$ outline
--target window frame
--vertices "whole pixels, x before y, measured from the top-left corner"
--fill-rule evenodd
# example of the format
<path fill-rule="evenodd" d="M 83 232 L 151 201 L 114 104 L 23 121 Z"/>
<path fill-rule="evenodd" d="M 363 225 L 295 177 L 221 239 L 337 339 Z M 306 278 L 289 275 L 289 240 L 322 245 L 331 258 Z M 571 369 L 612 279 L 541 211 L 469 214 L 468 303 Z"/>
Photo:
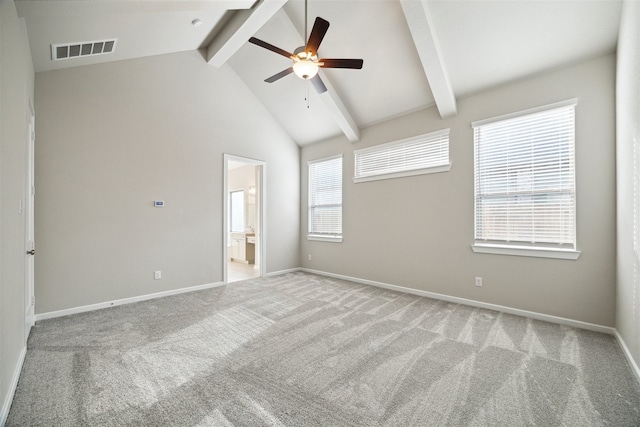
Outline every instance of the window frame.
<path fill-rule="evenodd" d="M 407 138 L 400 140 L 376 145 L 354 151 L 354 173 L 353 182 L 358 183 L 426 174 L 445 172 L 449 171 L 451 167 L 450 152 L 450 128 L 439 130 Z M 427 145 L 431 144 L 436 145 L 446 135 L 446 153 L 447 161 L 424 167 L 408 167 L 405 169 L 388 172 L 380 172 L 358 176 L 358 164 L 359 156 L 373 153 L 377 153 L 382 156 L 395 148 L 401 150 L 406 146 L 422 143 Z"/>
<path fill-rule="evenodd" d="M 342 217 L 343 201 L 342 193 L 344 185 L 343 178 L 344 163 L 343 154 L 307 161 L 308 192 L 308 199 L 307 204 L 308 208 L 307 221 L 307 239 L 313 241 L 320 241 L 337 243 L 341 243 L 343 240 Z M 324 204 L 312 205 L 313 195 L 312 187 L 313 183 L 311 177 L 311 166 L 317 164 L 332 161 L 340 158 L 340 202 L 339 206 L 340 210 L 340 234 L 312 232 L 311 228 L 313 224 L 312 217 L 313 208 L 320 206 L 338 206 L 335 204 Z"/>
<path fill-rule="evenodd" d="M 575 155 L 576 137 L 576 121 L 575 108 L 577 104 L 577 97 L 563 101 L 509 114 L 483 120 L 472 122 L 474 145 L 474 243 L 471 247 L 474 252 L 479 253 L 562 259 L 575 260 L 579 257 L 580 253 L 577 249 L 577 203 Z M 573 167 L 572 186 L 573 242 L 568 242 L 564 244 L 525 242 L 512 242 L 508 240 L 496 239 L 491 240 L 485 239 L 478 239 L 478 184 L 477 151 L 479 142 L 476 135 L 476 129 L 486 125 L 530 116 L 540 113 L 563 108 L 574 108 L 573 115 L 571 144 Z"/>

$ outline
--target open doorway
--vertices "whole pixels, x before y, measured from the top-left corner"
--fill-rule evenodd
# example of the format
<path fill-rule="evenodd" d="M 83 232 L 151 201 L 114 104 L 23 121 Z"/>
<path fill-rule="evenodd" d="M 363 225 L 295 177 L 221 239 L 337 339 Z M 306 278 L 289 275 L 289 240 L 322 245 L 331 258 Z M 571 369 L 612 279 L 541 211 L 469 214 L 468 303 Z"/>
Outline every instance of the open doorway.
<path fill-rule="evenodd" d="M 263 276 L 264 272 L 265 247 L 264 242 L 264 182 L 266 163 L 259 161 L 225 154 L 224 205 L 224 263 L 224 283 L 230 283 L 255 277 Z"/>

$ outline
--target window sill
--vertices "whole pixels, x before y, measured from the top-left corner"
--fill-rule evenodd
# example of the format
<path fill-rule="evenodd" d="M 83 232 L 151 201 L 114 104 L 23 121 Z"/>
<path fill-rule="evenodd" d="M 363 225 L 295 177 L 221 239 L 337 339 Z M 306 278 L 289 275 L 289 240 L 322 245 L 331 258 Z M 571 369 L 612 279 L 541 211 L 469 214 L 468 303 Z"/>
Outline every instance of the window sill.
<path fill-rule="evenodd" d="M 312 235 L 308 235 L 306 240 L 313 241 L 321 241 L 325 242 L 342 243 L 343 239 L 342 236 L 328 236 Z"/>
<path fill-rule="evenodd" d="M 570 260 L 577 260 L 581 253 L 580 251 L 565 249 L 559 249 L 531 247 L 483 244 L 470 245 L 474 253 L 479 253 L 518 256 L 548 258 Z"/>

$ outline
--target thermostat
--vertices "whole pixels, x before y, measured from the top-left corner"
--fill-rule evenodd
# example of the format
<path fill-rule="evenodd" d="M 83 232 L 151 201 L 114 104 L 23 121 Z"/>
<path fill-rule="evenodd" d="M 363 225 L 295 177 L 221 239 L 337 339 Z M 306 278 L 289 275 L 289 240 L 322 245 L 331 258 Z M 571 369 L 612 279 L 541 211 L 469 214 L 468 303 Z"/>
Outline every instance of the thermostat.
<path fill-rule="evenodd" d="M 154 207 L 164 207 L 164 201 L 154 201 Z"/>

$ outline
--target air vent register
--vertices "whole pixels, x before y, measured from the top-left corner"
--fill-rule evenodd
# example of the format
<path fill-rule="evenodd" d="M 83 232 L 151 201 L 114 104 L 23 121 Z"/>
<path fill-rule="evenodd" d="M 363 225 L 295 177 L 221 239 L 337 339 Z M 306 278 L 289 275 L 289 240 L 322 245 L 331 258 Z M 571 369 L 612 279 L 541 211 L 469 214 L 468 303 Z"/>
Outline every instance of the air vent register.
<path fill-rule="evenodd" d="M 52 58 L 54 60 L 63 60 L 82 57 L 101 55 L 111 53 L 115 50 L 117 40 L 114 39 L 110 40 L 104 40 L 84 42 L 60 44 L 51 44 Z"/>

